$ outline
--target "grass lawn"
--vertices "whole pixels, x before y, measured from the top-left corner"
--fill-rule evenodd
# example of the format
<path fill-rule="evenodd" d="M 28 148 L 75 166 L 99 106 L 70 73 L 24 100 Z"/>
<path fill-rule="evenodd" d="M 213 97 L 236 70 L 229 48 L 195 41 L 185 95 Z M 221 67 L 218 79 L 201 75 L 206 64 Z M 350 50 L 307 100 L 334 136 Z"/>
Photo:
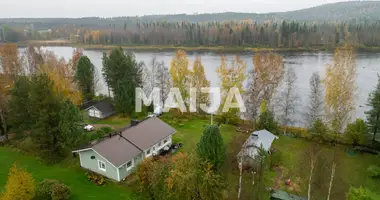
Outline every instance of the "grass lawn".
<path fill-rule="evenodd" d="M 0 188 L 3 189 L 7 181 L 9 168 L 16 162 L 20 166 L 24 168 L 33 175 L 37 182 L 47 178 L 48 179 L 56 179 L 63 182 L 71 188 L 72 192 L 72 200 L 79 200 L 87 199 L 91 200 L 118 199 L 136 199 L 131 190 L 127 188 L 112 182 L 107 182 L 107 184 L 103 186 L 97 186 L 89 181 L 87 179 L 84 170 L 79 167 L 79 164 L 74 166 L 69 166 L 65 164 L 48 166 L 42 163 L 34 157 L 21 154 L 5 147 L 0 147 L 0 158 L 1 162 L 0 175 Z"/>
<path fill-rule="evenodd" d="M 182 121 L 181 125 L 173 125 L 174 129 L 175 127 L 177 131 L 173 136 L 173 142 L 176 143 L 180 142 L 183 143 L 183 147 L 180 150 L 180 152 L 190 152 L 194 151 L 197 144 L 202 136 L 204 127 L 210 123 L 208 120 L 194 119 L 192 120 L 186 120 Z M 222 125 L 221 128 L 221 133 L 225 144 L 229 144 L 232 140 L 235 135 L 236 137 L 236 134 L 242 134 L 237 132 L 236 131 L 236 127 L 231 125 Z"/>
<path fill-rule="evenodd" d="M 334 180 L 332 190 L 332 199 L 336 199 L 345 195 L 350 186 L 355 187 L 364 187 L 372 191 L 374 199 L 379 199 L 380 193 L 379 189 L 380 183 L 380 179 L 373 179 L 368 176 L 366 170 L 371 165 L 380 165 L 380 156 L 376 156 L 368 154 L 360 154 L 350 155 L 344 151 L 352 149 L 350 147 L 337 145 L 336 150 L 338 163 L 336 171 L 336 177 Z M 308 174 L 308 170 L 309 164 L 302 162 L 303 153 L 305 150 L 312 142 L 301 139 L 297 139 L 283 136 L 280 139 L 275 141 L 273 147 L 279 151 L 281 150 L 283 174 L 280 184 L 280 188 L 302 196 L 307 196 L 307 192 L 308 176 L 299 174 Z M 325 164 L 322 169 L 326 172 L 321 172 L 326 177 L 315 177 L 315 180 L 325 181 L 325 183 L 329 181 L 331 171 L 330 164 Z M 295 188 L 285 186 L 284 183 L 287 178 L 290 178 L 295 184 L 299 185 L 299 191 Z M 332 153 L 332 146 L 322 145 L 323 150 L 327 156 L 331 157 Z M 323 192 L 322 196 L 327 193 L 325 185 L 320 187 L 321 194 Z"/>
<path fill-rule="evenodd" d="M 130 118 L 128 117 L 121 117 L 120 115 L 116 115 L 109 117 L 105 119 L 99 120 L 91 119 L 88 115 L 87 111 L 82 111 L 82 115 L 85 123 L 87 124 L 98 125 L 108 125 L 113 128 L 116 129 L 124 127 L 130 124 Z"/>

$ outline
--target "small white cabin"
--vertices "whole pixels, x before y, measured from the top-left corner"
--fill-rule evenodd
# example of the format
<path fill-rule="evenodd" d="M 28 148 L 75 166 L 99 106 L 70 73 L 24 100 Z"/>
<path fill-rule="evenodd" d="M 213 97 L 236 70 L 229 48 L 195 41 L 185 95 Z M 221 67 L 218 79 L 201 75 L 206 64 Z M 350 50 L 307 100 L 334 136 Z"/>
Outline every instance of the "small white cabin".
<path fill-rule="evenodd" d="M 112 103 L 110 100 L 104 100 L 102 101 L 97 103 L 87 108 L 88 114 L 90 117 L 98 119 L 104 119 L 115 114 L 116 113 Z"/>

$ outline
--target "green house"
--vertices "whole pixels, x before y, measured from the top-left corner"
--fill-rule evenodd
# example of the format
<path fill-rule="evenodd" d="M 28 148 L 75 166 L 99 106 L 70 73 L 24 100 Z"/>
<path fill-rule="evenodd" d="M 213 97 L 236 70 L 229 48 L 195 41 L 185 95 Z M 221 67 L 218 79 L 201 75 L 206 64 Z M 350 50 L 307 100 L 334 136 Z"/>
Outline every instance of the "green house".
<path fill-rule="evenodd" d="M 154 155 L 164 148 L 172 145 L 172 136 L 176 131 L 175 129 L 158 118 L 156 117 L 152 117 L 130 125 L 119 130 L 116 134 L 112 134 L 99 140 L 91 142 L 91 144 L 71 152 L 78 153 L 81 167 L 97 173 L 116 181 L 124 180 L 143 159 Z"/>

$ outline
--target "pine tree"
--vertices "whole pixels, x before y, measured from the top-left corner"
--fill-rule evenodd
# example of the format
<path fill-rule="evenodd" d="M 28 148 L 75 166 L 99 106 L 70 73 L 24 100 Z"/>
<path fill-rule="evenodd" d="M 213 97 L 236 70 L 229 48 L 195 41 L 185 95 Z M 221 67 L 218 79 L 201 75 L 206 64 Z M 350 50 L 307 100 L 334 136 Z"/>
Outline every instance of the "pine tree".
<path fill-rule="evenodd" d="M 83 138 L 84 134 L 82 126 L 83 122 L 83 118 L 80 110 L 71 101 L 67 100 L 65 102 L 61 103 L 61 107 L 59 115 L 60 119 L 59 124 L 60 138 L 63 148 L 70 150 L 71 150 L 71 148 L 75 147 L 80 144 L 80 143 Z"/>
<path fill-rule="evenodd" d="M 34 106 L 31 107 L 32 128 L 32 134 L 31 134 L 33 141 L 40 147 L 42 156 L 48 161 L 54 161 L 61 155 L 62 151 L 62 146 L 59 141 L 60 141 L 60 137 L 59 126 L 60 118 L 59 114 L 61 107 L 61 97 L 55 94 L 53 90 L 54 84 L 49 78 L 46 74 L 42 74 L 35 77 L 33 77 L 31 89 L 29 94 L 30 98 L 29 104 Z"/>
<path fill-rule="evenodd" d="M 135 106 L 135 89 L 138 87 L 142 87 L 142 67 L 143 63 L 137 63 L 134 54 L 128 54 L 126 56 L 121 48 L 116 48 L 115 50 L 114 48 L 108 57 L 105 53 L 103 56 L 103 75 L 108 85 L 112 89 L 114 96 L 115 105 L 117 112 L 124 115 L 133 113 Z"/>
<path fill-rule="evenodd" d="M 15 163 L 11 168 L 9 174 L 7 184 L 6 184 L 4 193 L 0 197 L 1 200 L 30 200 L 34 198 L 35 194 L 35 189 L 34 180 L 31 174 L 30 174 L 23 169 L 19 168 Z"/>
<path fill-rule="evenodd" d="M 214 170 L 219 170 L 222 166 L 224 163 L 226 156 L 226 149 L 224 144 L 223 139 L 221 136 L 219 127 L 215 125 L 209 125 L 205 127 L 204 131 L 199 143 L 197 144 L 197 148 L 196 150 L 198 155 L 201 159 L 211 163 L 213 166 Z"/>
<path fill-rule="evenodd" d="M 367 121 L 366 122 L 369 128 L 369 131 L 373 134 L 372 141 L 373 145 L 375 145 L 377 133 L 379 132 L 380 128 L 380 76 L 378 76 L 378 82 L 374 91 L 371 92 L 369 96 L 367 105 L 371 108 L 369 111 L 365 112 L 367 119 Z"/>
<path fill-rule="evenodd" d="M 15 83 L 14 87 L 11 92 L 11 96 L 12 96 L 9 102 L 8 101 L 9 109 L 13 111 L 9 113 L 9 122 L 11 126 L 12 126 L 14 131 L 19 132 L 25 131 L 30 129 L 32 124 L 31 123 L 31 105 L 25 102 L 29 102 L 29 92 L 31 88 L 31 81 L 26 77 L 19 77 L 19 78 Z"/>
<path fill-rule="evenodd" d="M 79 83 L 79 87 L 85 100 L 92 100 L 95 95 L 95 68 L 88 57 L 86 56 L 82 56 L 79 60 L 77 65 L 76 68 L 75 78 L 78 83 Z"/>

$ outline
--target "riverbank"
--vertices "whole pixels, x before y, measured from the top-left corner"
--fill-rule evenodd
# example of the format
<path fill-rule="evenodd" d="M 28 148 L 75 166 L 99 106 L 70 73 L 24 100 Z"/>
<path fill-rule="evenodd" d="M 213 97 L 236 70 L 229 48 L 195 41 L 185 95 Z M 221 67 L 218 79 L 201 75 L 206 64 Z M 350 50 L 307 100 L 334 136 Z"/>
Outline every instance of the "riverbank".
<path fill-rule="evenodd" d="M 30 41 L 19 43 L 18 44 L 19 47 L 25 47 L 29 45 L 46 46 L 62 46 L 69 47 L 80 48 L 88 50 L 108 50 L 116 48 L 121 47 L 126 50 L 138 51 L 143 52 L 153 52 L 157 51 L 161 52 L 168 51 L 184 50 L 188 52 L 204 52 L 227 53 L 246 53 L 262 51 L 283 52 L 313 52 L 324 51 L 333 52 L 335 48 L 325 47 L 309 47 L 287 48 L 278 48 L 256 47 L 227 46 L 188 46 L 152 45 L 97 45 L 83 44 L 73 43 L 63 40 L 52 40 L 50 41 Z M 360 46 L 361 47 L 356 47 L 357 51 L 362 52 L 380 52 L 380 46 L 376 47 Z"/>
<path fill-rule="evenodd" d="M 88 50 L 109 50 L 114 48 L 121 47 L 126 50 L 141 51 L 146 51 L 150 52 L 155 51 L 169 51 L 184 50 L 188 52 L 204 52 L 227 53 L 247 53 L 252 52 L 263 51 L 286 52 L 294 52 L 317 51 L 324 51 L 329 50 L 321 47 L 315 48 L 276 48 L 256 47 L 258 48 L 235 46 L 181 46 L 159 45 L 96 45 L 82 44 L 66 42 L 59 40 L 60 41 L 53 40 L 55 41 L 30 41 L 22 43 L 18 43 L 18 47 L 26 47 L 27 45 L 48 46 L 66 46 L 85 49 Z"/>

